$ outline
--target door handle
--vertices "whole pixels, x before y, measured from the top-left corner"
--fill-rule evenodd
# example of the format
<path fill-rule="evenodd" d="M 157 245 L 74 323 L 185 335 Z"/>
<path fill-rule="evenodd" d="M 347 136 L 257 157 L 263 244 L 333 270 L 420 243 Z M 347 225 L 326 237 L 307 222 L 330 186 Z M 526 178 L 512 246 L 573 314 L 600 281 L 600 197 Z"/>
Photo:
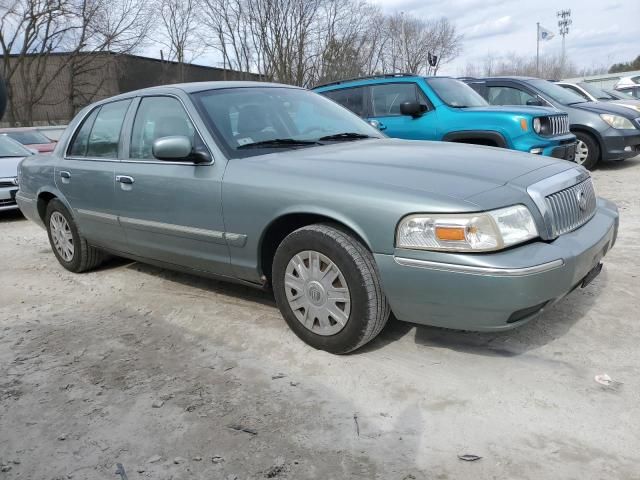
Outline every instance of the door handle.
<path fill-rule="evenodd" d="M 66 171 L 60 171 L 59 173 L 61 178 L 64 179 L 70 179 L 71 177 L 71 176 L 70 172 Z"/>
<path fill-rule="evenodd" d="M 122 184 L 125 184 L 130 185 L 134 183 L 134 178 L 129 176 L 119 175 L 118 174 L 115 178 L 116 181 Z"/>

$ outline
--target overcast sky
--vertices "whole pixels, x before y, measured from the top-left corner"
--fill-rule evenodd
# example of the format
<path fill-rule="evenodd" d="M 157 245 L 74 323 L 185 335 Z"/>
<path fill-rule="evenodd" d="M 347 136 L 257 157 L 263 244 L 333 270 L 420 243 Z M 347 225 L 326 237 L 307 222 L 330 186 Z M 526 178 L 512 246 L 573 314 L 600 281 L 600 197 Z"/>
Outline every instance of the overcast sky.
<path fill-rule="evenodd" d="M 560 9 L 571 9 L 572 25 L 566 39 L 568 57 L 578 66 L 607 65 L 623 61 L 630 61 L 640 54 L 640 0 L 373 0 L 388 12 L 403 11 L 427 19 L 447 16 L 464 36 L 463 50 L 459 58 L 442 70 L 443 74 L 459 75 L 464 74 L 464 67 L 468 61 L 480 61 L 489 51 L 497 55 L 513 52 L 524 55 L 536 55 L 536 21 L 556 35 L 551 41 L 541 42 L 541 54 L 561 51 L 561 38 L 558 31 L 556 11 Z"/>

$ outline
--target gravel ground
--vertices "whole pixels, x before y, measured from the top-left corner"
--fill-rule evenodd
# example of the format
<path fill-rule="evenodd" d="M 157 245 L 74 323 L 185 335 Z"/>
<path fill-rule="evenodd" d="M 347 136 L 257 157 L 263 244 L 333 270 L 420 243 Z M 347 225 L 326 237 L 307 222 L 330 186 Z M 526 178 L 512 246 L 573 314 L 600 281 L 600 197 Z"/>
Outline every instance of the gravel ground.
<path fill-rule="evenodd" d="M 604 271 L 588 288 L 576 291 L 542 317 L 517 330 L 499 334 L 474 334 L 391 322 L 376 341 L 352 355 L 339 357 L 307 348 L 288 329 L 269 295 L 243 288 L 116 259 L 94 272 L 75 276 L 58 266 L 43 230 L 16 214 L 0 214 L 0 479 L 114 479 L 117 462 L 123 465 L 129 479 L 375 479 L 640 479 L 640 317 L 640 188 L 640 158 L 620 164 L 606 165 L 594 173 L 598 193 L 618 203 L 622 217 L 619 242 L 606 258 Z M 606 373 L 619 383 L 606 387 L 595 382 L 594 376 Z M 457 458 L 465 453 L 483 457 L 468 463 Z"/>

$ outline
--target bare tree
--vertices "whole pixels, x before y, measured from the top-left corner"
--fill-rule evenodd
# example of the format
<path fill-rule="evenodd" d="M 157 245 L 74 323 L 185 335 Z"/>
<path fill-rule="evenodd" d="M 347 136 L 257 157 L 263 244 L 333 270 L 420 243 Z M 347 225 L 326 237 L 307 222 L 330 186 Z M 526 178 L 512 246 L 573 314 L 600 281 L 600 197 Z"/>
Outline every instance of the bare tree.
<path fill-rule="evenodd" d="M 139 0 L 11 0 L 0 10 L 0 45 L 3 54 L 2 69 L 8 84 L 10 100 L 10 114 L 13 121 L 31 125 L 35 107 L 56 106 L 82 92 L 84 97 L 91 97 L 99 87 L 94 84 L 91 90 L 87 82 L 89 52 L 111 52 L 115 54 L 130 51 L 139 46 L 148 26 L 144 3 Z M 95 75 L 94 80 L 104 77 L 100 75 Z M 102 67 L 94 65 L 95 71 Z M 75 112 L 68 112 L 68 117 Z"/>
<path fill-rule="evenodd" d="M 180 80 L 184 81 L 184 64 L 193 62 L 204 51 L 197 32 L 200 27 L 200 21 L 199 6 L 197 0 L 160 0 L 160 17 L 162 28 L 155 39 L 168 48 L 167 58 L 178 62 L 181 68 L 179 74 Z"/>

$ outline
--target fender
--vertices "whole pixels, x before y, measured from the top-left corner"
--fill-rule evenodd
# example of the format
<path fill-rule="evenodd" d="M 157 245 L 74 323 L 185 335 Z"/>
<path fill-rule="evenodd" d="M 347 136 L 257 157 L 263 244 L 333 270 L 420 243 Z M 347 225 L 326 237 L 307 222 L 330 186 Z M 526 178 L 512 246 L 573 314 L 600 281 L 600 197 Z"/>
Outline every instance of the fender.
<path fill-rule="evenodd" d="M 595 138 L 599 146 L 601 155 L 603 155 L 604 149 L 605 149 L 604 144 L 602 137 L 598 131 L 587 125 L 581 124 L 571 124 L 570 129 L 571 133 L 580 132 L 587 133 L 591 135 L 591 136 Z"/>
<path fill-rule="evenodd" d="M 459 131 L 450 132 L 443 136 L 443 141 L 452 142 L 459 142 L 462 140 L 472 140 L 476 139 L 481 140 L 489 140 L 495 143 L 499 148 L 508 148 L 508 144 L 504 136 L 498 132 L 494 131 L 472 130 Z"/>

